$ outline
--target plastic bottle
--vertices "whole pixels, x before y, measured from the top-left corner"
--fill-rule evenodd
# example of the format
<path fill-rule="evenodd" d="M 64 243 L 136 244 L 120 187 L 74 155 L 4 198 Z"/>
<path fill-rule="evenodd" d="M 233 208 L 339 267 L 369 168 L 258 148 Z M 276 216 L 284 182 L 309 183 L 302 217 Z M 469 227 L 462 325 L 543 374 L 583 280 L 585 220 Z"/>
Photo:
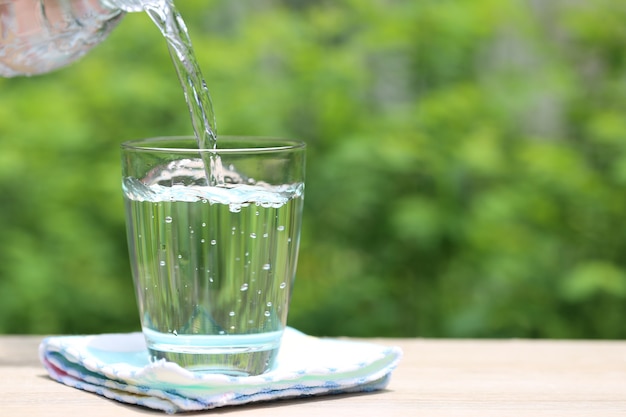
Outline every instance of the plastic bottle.
<path fill-rule="evenodd" d="M 106 38 L 126 12 L 141 11 L 146 0 L 0 0 L 0 76 L 7 77 L 42 74 L 65 66 L 77 60 Z"/>

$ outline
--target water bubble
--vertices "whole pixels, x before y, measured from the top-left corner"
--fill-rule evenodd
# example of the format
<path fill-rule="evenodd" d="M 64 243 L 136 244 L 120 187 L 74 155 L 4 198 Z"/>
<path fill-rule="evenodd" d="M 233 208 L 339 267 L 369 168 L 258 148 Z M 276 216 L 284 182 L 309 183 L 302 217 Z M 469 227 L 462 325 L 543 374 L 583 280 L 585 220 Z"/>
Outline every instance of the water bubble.
<path fill-rule="evenodd" d="M 230 317 L 233 317 L 237 314 L 233 311 L 231 311 L 229 314 Z"/>
<path fill-rule="evenodd" d="M 166 264 L 166 262 L 162 260 L 159 264 L 161 265 L 159 266 L 165 266 Z"/>
<path fill-rule="evenodd" d="M 247 291 L 249 286 L 247 285 L 249 284 L 245 283 L 241 286 L 240 290 L 243 291 Z"/>
<path fill-rule="evenodd" d="M 259 210 L 258 212 L 257 210 L 255 213 L 256 216 L 259 216 L 260 214 Z"/>
<path fill-rule="evenodd" d="M 288 238 L 287 241 L 289 243 L 293 240 L 290 238 Z"/>
<path fill-rule="evenodd" d="M 249 252 L 245 252 L 244 256 L 247 257 L 249 256 Z"/>
<path fill-rule="evenodd" d="M 205 239 L 203 237 L 200 241 L 201 243 L 205 243 Z"/>
<path fill-rule="evenodd" d="M 287 284 L 284 282 L 282 282 L 279 287 L 281 288 L 279 289 L 283 289 L 286 288 Z"/>
<path fill-rule="evenodd" d="M 250 233 L 250 238 L 256 239 L 255 238 L 257 237 L 256 233 Z"/>
<path fill-rule="evenodd" d="M 210 241 L 211 245 L 216 245 L 217 243 L 218 242 L 214 239 Z"/>
<path fill-rule="evenodd" d="M 200 201 L 205 204 L 209 201 L 208 200 L 204 198 Z"/>
<path fill-rule="evenodd" d="M 264 270 L 270 270 L 271 266 L 269 263 L 268 264 L 264 264 L 262 268 Z"/>
<path fill-rule="evenodd" d="M 262 294 L 262 290 L 258 290 L 257 293 L 258 295 Z"/>
<path fill-rule="evenodd" d="M 285 226 L 281 225 L 277 227 L 278 232 L 279 231 L 283 231 L 285 230 Z"/>
<path fill-rule="evenodd" d="M 266 238 L 270 235 L 268 233 L 264 233 L 263 236 L 265 238 Z"/>
<path fill-rule="evenodd" d="M 183 258 L 182 254 L 179 254 L 178 257 L 178 259 L 182 259 Z"/>
<path fill-rule="evenodd" d="M 270 301 L 269 300 L 266 304 L 267 307 L 271 307 L 272 306 L 272 302 Z"/>
<path fill-rule="evenodd" d="M 202 227 L 206 227 L 207 226 L 206 222 L 203 222 L 202 225 Z"/>
<path fill-rule="evenodd" d="M 166 218 L 165 216 L 165 222 L 168 223 L 172 223 L 173 220 L 171 216 L 167 216 Z"/>
<path fill-rule="evenodd" d="M 268 311 L 265 311 L 264 314 L 267 318 L 268 317 L 272 314 Z"/>

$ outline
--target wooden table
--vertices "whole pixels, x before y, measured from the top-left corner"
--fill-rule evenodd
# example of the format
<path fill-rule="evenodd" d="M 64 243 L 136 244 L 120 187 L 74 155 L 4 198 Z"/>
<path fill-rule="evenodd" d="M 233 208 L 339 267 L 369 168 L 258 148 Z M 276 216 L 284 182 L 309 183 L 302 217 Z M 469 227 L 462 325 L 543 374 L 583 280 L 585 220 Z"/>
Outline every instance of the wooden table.
<path fill-rule="evenodd" d="M 401 346 L 405 357 L 394 373 L 387 390 L 369 394 L 331 396 L 300 400 L 289 400 L 237 407 L 223 408 L 196 414 L 244 416 L 325 416 L 429 416 L 534 416 L 626 416 L 626 341 L 570 341 L 379 339 L 372 342 Z M 166 415 L 161 412 L 125 405 L 65 386 L 49 379 L 37 358 L 37 346 L 42 337 L 28 336 L 0 336 L 0 417 L 43 416 L 49 417 Z"/>

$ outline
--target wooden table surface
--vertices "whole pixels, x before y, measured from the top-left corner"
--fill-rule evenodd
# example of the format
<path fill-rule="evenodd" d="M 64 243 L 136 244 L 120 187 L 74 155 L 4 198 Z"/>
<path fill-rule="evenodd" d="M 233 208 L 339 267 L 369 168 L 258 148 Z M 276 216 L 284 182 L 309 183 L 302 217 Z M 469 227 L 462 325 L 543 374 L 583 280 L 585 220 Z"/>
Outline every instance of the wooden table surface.
<path fill-rule="evenodd" d="M 471 340 L 425 339 L 369 339 L 377 343 L 400 346 L 404 351 L 404 356 L 387 389 L 376 393 L 330 396 L 215 409 L 198 414 L 241 416 L 325 416 L 456 416 L 586 416 L 626 416 L 626 341 Z M 161 412 L 126 405 L 52 381 L 37 360 L 37 349 L 41 336 L 0 336 L 0 417 L 43 416 L 50 417 L 166 415 Z"/>

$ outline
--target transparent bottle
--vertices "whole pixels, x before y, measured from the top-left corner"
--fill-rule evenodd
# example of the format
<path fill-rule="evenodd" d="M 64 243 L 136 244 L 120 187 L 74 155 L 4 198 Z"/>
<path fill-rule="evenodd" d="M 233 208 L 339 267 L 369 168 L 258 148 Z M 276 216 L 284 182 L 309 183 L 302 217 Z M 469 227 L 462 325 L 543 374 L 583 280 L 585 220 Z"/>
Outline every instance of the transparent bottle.
<path fill-rule="evenodd" d="M 7 77 L 42 74 L 65 66 L 77 60 L 106 38 L 119 22 L 126 12 L 141 11 L 147 0 L 0 0 L 0 76 Z"/>

